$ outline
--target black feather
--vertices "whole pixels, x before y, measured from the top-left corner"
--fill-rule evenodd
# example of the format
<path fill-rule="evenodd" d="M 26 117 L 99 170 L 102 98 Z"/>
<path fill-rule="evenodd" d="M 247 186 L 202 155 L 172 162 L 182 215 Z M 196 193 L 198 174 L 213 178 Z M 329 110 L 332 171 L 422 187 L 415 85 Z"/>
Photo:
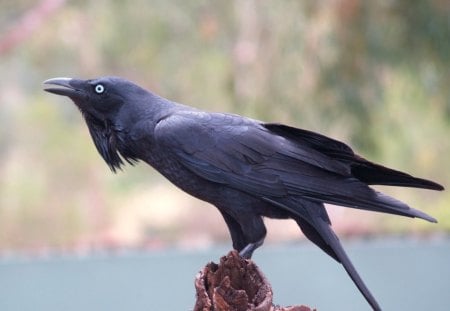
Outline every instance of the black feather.
<path fill-rule="evenodd" d="M 275 123 L 265 123 L 236 115 L 205 112 L 164 99 L 128 81 L 115 77 L 106 77 L 98 79 L 86 80 L 60 78 L 48 80 L 44 83 L 64 87 L 47 89 L 49 92 L 70 97 L 82 112 L 97 150 L 113 171 L 119 169 L 127 162 L 132 164 L 140 160 L 148 163 L 181 189 L 198 198 L 214 204 L 221 212 L 229 229 L 234 246 L 243 256 L 250 257 L 253 251 L 262 244 L 266 231 L 262 217 L 293 218 L 308 238 L 325 252 L 343 265 L 345 269 L 374 310 L 380 310 L 379 306 L 349 260 L 333 231 L 323 203 L 330 203 L 354 208 L 424 219 L 431 222 L 437 222 L 434 218 L 403 203 L 373 190 L 368 185 L 377 184 L 444 190 L 439 184 L 373 163 L 355 154 L 349 146 L 339 141 L 313 132 Z M 98 84 L 102 85 L 101 95 L 94 92 Z"/>
<path fill-rule="evenodd" d="M 263 125 L 272 132 L 296 142 L 300 145 L 307 145 L 316 150 L 328 156 L 332 159 L 342 162 L 350 166 L 351 172 L 354 177 L 367 184 L 395 186 L 412 187 L 434 190 L 444 190 L 443 186 L 429 180 L 414 177 L 401 171 L 391 169 L 381 165 L 368 161 L 362 157 L 355 154 L 349 146 L 339 141 L 317 133 L 280 124 L 272 123 L 267 123 Z"/>

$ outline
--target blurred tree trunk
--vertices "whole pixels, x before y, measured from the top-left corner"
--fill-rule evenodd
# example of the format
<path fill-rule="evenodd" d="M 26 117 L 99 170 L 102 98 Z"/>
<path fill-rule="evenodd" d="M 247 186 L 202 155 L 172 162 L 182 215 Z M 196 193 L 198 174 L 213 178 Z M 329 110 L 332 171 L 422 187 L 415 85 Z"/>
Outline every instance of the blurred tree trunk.
<path fill-rule="evenodd" d="M 200 273 L 196 276 L 195 283 L 197 301 L 193 311 L 226 311 L 230 310 L 241 311 L 313 311 L 309 307 L 303 306 L 294 306 L 286 307 L 274 306 L 272 302 L 273 294 L 270 284 L 266 278 L 255 264 L 250 260 L 244 260 L 236 251 L 232 251 L 226 256 L 222 257 L 219 264 L 211 263 L 207 264 Z"/>

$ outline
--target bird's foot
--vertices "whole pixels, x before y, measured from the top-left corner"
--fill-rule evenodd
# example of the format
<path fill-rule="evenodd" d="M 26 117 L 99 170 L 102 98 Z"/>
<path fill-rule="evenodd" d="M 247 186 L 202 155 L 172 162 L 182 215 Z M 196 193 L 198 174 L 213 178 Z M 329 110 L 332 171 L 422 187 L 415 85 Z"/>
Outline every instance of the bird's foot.
<path fill-rule="evenodd" d="M 254 251 L 262 245 L 264 241 L 264 238 L 262 238 L 262 239 L 256 242 L 247 244 L 239 253 L 239 254 L 242 258 L 249 259 L 250 259 Z"/>

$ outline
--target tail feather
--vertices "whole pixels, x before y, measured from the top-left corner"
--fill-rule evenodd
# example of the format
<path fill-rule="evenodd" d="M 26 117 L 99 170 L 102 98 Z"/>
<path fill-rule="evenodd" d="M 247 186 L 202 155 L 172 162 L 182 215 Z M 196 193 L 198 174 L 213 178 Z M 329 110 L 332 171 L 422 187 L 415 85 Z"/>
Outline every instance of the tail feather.
<path fill-rule="evenodd" d="M 357 272 L 351 261 L 345 252 L 338 238 L 331 228 L 331 223 L 326 210 L 322 202 L 315 199 L 305 200 L 305 197 L 301 198 L 292 198 L 289 200 L 276 200 L 266 197 L 262 199 L 289 212 L 291 216 L 297 223 L 307 238 L 319 247 L 330 256 L 342 264 L 344 268 L 360 292 L 375 311 L 381 310 L 379 305 Z M 346 197 L 340 199 L 335 197 L 332 203 L 369 210 L 412 217 L 416 217 L 424 219 L 431 222 L 437 222 L 434 218 L 418 210 L 411 208 L 404 203 L 388 196 L 371 190 L 368 196 L 355 196 L 351 202 Z M 321 201 L 327 202 L 326 199 Z"/>
<path fill-rule="evenodd" d="M 342 247 L 338 238 L 332 230 L 330 224 L 320 215 L 326 215 L 326 211 L 322 204 L 306 202 L 301 206 L 306 209 L 310 215 L 309 219 L 305 219 L 297 216 L 293 217 L 297 222 L 304 234 L 309 239 L 334 259 L 341 263 L 348 274 L 361 293 L 372 307 L 374 311 L 380 311 L 381 308 L 365 284 Z"/>

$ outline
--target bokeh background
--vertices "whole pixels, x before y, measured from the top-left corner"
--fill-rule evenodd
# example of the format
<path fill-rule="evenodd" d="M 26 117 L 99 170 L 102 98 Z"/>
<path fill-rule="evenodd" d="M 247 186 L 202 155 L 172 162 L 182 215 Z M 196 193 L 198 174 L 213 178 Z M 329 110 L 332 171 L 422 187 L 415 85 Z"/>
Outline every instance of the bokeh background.
<path fill-rule="evenodd" d="M 146 248 L 171 246 L 202 247 L 218 240 L 226 243 L 228 235 L 221 218 L 215 209 L 182 193 L 145 165 L 141 164 L 114 175 L 97 154 L 81 116 L 69 100 L 42 92 L 42 80 L 58 76 L 90 78 L 105 75 L 123 76 L 170 99 L 207 110 L 237 113 L 267 121 L 276 121 L 320 132 L 351 144 L 358 153 L 370 159 L 448 185 L 450 180 L 450 4 L 444 0 L 422 1 L 361 1 L 357 0 L 303 1 L 264 1 L 246 0 L 224 1 L 107 1 L 19 0 L 0 3 L 0 223 L 0 252 L 88 251 L 94 248 L 142 247 Z M 395 217 L 388 217 L 334 207 L 330 209 L 335 228 L 342 235 L 447 233 L 450 229 L 450 192 L 436 193 L 420 190 L 382 189 L 439 218 L 439 225 Z M 269 221 L 269 241 L 299 238 L 299 230 L 290 222 Z"/>
<path fill-rule="evenodd" d="M 225 251 L 231 245 L 225 225 L 214 208 L 181 192 L 143 163 L 113 174 L 97 153 L 81 116 L 70 100 L 42 92 L 42 80 L 60 76 L 87 78 L 109 75 L 125 77 L 167 98 L 206 110 L 236 113 L 267 121 L 275 121 L 320 132 L 351 144 L 360 155 L 389 166 L 450 186 L 450 3 L 446 0 L 413 1 L 405 0 L 377 1 L 349 0 L 298 1 L 222 0 L 175 1 L 157 0 L 114 1 L 14 0 L 0 3 L 0 258 L 46 258 L 62 254 L 87 255 L 100 252 L 112 253 L 123 250 L 204 249 L 214 245 L 224 245 Z M 341 237 L 376 237 L 382 241 L 390 237 L 407 237 L 427 241 L 448 236 L 450 229 L 450 192 L 378 187 L 383 190 L 436 217 L 439 224 L 330 206 L 329 210 L 335 229 Z M 300 240 L 300 232 L 291 221 L 268 221 L 267 244 L 278 245 L 282 242 Z M 4 266 L 2 280 L 16 280 L 24 268 L 19 265 L 15 274 L 10 266 Z"/>

